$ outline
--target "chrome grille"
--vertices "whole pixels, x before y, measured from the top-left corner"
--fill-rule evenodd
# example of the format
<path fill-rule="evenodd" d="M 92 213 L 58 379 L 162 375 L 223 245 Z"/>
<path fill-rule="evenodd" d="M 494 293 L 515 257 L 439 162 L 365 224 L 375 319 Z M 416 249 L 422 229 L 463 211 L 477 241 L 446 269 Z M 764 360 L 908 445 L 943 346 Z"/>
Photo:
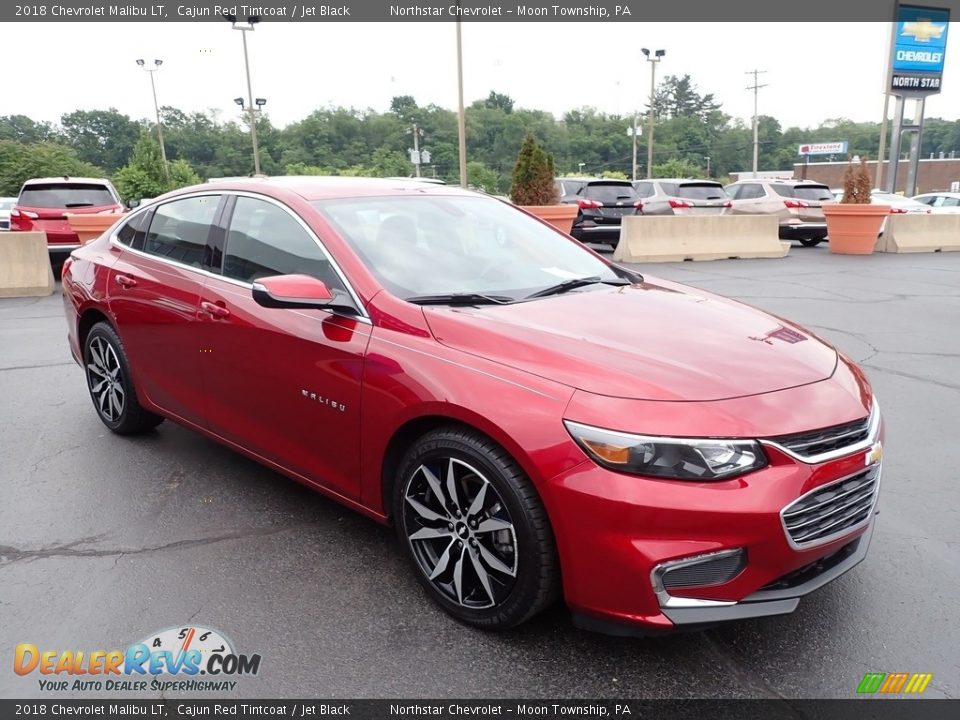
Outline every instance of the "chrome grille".
<path fill-rule="evenodd" d="M 813 431 L 769 438 L 770 441 L 804 458 L 811 458 L 830 453 L 834 453 L 849 447 L 855 446 L 867 440 L 871 433 L 871 416 L 860 420 Z"/>
<path fill-rule="evenodd" d="M 805 547 L 828 542 L 865 523 L 872 513 L 879 488 L 880 464 L 870 467 L 854 475 L 818 488 L 806 494 L 788 506 L 780 513 L 786 533 L 796 547 Z"/>

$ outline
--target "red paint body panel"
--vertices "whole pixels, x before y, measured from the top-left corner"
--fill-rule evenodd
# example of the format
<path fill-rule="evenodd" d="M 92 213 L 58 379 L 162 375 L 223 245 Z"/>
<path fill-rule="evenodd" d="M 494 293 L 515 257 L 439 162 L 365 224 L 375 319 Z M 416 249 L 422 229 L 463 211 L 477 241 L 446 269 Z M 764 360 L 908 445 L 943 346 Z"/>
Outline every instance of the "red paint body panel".
<path fill-rule="evenodd" d="M 650 584 L 651 569 L 664 561 L 721 549 L 747 547 L 749 567 L 732 581 L 688 593 L 697 598 L 738 601 L 779 577 L 828 554 L 864 532 L 864 527 L 812 550 L 795 550 L 788 542 L 778 513 L 802 494 L 864 468 L 864 450 L 815 466 L 770 448 L 767 467 L 734 479 L 709 483 L 650 479 L 606 470 L 590 460 L 568 434 L 564 419 L 629 433 L 686 437 L 762 438 L 809 431 L 865 418 L 874 406 L 869 383 L 857 367 L 806 330 L 736 302 L 661 280 L 621 289 L 602 288 L 513 305 L 476 308 L 420 307 L 388 293 L 309 201 L 319 198 L 406 192 L 460 194 L 460 189 L 428 187 L 385 190 L 383 184 L 282 179 L 203 186 L 204 191 L 256 192 L 287 205 L 318 235 L 349 281 L 367 317 L 349 318 L 323 310 L 267 309 L 256 304 L 247 285 L 123 248 L 105 236 L 74 252 L 64 271 L 64 297 L 71 351 L 80 358 L 84 313 L 100 312 L 114 324 L 126 347 L 141 403 L 383 522 L 389 519 L 383 468 L 391 441 L 411 422 L 439 418 L 473 426 L 503 446 L 526 472 L 541 495 L 555 533 L 568 605 L 591 615 L 657 628 L 670 627 Z"/>

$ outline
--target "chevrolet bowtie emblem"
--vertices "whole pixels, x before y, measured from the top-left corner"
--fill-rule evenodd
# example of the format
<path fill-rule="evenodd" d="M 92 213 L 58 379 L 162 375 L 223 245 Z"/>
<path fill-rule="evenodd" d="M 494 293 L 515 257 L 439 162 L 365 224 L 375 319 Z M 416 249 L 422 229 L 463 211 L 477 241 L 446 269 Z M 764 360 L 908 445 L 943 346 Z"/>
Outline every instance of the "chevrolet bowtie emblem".
<path fill-rule="evenodd" d="M 930 39 L 940 39 L 946 29 L 946 25 L 936 25 L 928 20 L 920 20 L 915 22 L 908 22 L 904 23 L 901 33 L 901 37 L 913 37 L 916 41 L 925 43 L 930 41 Z"/>

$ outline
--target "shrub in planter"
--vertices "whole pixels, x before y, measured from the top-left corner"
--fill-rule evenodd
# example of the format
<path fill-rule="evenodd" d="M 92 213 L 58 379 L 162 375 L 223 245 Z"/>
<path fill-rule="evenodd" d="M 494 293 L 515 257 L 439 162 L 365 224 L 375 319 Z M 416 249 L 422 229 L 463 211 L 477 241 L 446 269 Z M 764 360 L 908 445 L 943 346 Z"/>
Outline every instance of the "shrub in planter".
<path fill-rule="evenodd" d="M 865 158 L 861 158 L 859 165 L 850 162 L 844 174 L 844 193 L 840 203 L 823 205 L 823 211 L 826 218 L 831 252 L 841 254 L 869 254 L 873 252 L 884 220 L 890 211 L 890 205 L 878 205 L 871 202 L 872 179 L 867 167 Z"/>
<path fill-rule="evenodd" d="M 550 223 L 562 231 L 569 234 L 578 211 L 578 206 L 559 204 L 559 196 L 555 182 L 555 173 L 553 160 L 537 142 L 533 136 L 528 134 L 523 143 L 514 168 L 510 193 L 513 202 L 527 211 Z"/>

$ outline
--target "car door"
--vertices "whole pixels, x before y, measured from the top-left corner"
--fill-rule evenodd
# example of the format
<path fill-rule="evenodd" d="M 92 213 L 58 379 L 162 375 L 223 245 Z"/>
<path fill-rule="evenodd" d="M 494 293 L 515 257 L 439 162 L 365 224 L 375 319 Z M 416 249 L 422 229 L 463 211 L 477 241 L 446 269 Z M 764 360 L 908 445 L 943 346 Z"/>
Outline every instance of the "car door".
<path fill-rule="evenodd" d="M 117 231 L 116 242 L 122 249 L 108 279 L 108 303 L 127 353 L 138 391 L 164 411 L 194 424 L 203 425 L 203 391 L 200 372 L 200 345 L 198 331 L 198 307 L 205 274 L 202 270 L 209 251 L 207 243 L 223 198 L 218 194 L 204 194 L 169 201 L 135 214 Z"/>
<path fill-rule="evenodd" d="M 366 317 L 347 317 L 326 311 L 264 308 L 252 298 L 252 283 L 260 277 L 288 274 L 309 274 L 325 282 L 329 288 L 347 291 L 345 282 L 318 239 L 297 215 L 284 205 L 264 197 L 237 195 L 231 201 L 219 276 L 207 278 L 200 302 L 200 315 L 204 330 L 202 359 L 208 421 L 212 432 L 270 461 L 351 498 L 359 498 L 360 402 L 362 370 L 371 327 Z"/>

